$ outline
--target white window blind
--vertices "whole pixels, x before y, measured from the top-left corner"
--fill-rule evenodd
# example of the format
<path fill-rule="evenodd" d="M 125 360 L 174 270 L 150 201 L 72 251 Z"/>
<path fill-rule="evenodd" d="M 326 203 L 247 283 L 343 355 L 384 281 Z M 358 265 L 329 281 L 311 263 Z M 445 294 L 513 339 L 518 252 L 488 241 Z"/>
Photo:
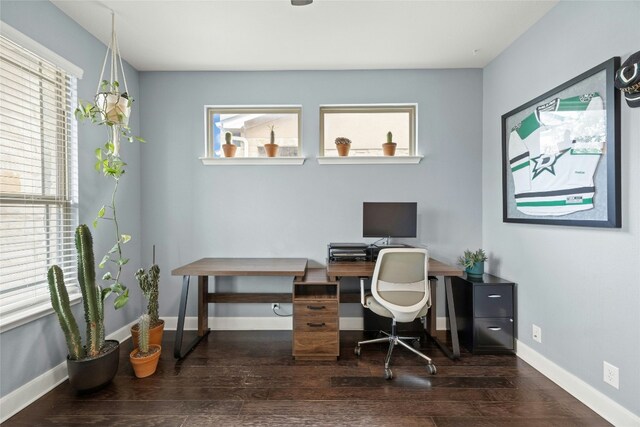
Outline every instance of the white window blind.
<path fill-rule="evenodd" d="M 71 299 L 76 301 L 79 297 L 74 239 L 74 232 L 78 222 L 77 131 L 73 113 L 76 102 L 76 78 L 57 66 L 14 43 L 4 36 L 0 36 L 0 331 L 51 308 L 47 280 L 47 269 L 55 263 L 62 268 Z"/>

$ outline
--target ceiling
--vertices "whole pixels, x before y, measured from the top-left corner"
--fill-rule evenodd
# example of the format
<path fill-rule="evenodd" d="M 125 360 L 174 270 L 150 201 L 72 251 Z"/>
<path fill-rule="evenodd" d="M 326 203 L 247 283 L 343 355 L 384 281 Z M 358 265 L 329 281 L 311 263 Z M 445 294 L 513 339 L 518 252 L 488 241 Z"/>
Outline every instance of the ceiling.
<path fill-rule="evenodd" d="M 115 13 L 117 33 L 122 57 L 139 71 L 218 70 L 314 70 L 447 68 L 483 68 L 554 6 L 558 1 L 492 1 L 316 0 L 309 6 L 292 6 L 289 0 L 130 1 L 78 1 L 52 0 L 54 4 L 102 42 L 109 43 L 111 28 L 111 9 Z"/>

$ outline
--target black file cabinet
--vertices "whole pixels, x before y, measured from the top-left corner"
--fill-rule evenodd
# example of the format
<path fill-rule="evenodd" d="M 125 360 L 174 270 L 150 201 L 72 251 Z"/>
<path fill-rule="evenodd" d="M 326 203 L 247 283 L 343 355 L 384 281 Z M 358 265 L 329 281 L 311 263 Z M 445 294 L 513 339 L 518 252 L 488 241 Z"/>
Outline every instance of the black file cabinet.
<path fill-rule="evenodd" d="M 482 278 L 452 277 L 452 285 L 458 330 L 461 344 L 474 354 L 484 354 L 515 353 L 515 348 L 514 332 L 516 327 L 515 306 L 515 284 L 497 277 L 485 273 Z"/>

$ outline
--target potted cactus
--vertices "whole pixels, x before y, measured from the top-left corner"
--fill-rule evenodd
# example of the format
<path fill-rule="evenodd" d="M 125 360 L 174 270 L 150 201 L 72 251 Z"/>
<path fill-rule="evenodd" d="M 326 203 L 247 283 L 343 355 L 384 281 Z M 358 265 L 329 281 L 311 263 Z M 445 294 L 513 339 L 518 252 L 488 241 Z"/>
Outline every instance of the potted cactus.
<path fill-rule="evenodd" d="M 266 144 L 264 144 L 264 148 L 267 156 L 270 157 L 276 157 L 278 150 L 278 146 L 275 142 L 275 133 L 274 131 L 275 125 L 271 125 L 270 128 L 270 143 Z"/>
<path fill-rule="evenodd" d="M 382 144 L 383 152 L 384 156 L 394 156 L 395 154 L 397 144 L 393 141 L 393 136 L 391 131 L 390 130 L 387 134 L 387 142 Z"/>
<path fill-rule="evenodd" d="M 161 345 L 165 321 L 159 318 L 159 305 L 158 301 L 159 291 L 159 278 L 160 270 L 154 259 L 154 264 L 150 267 L 148 272 L 141 268 L 136 272 L 135 276 L 138 281 L 141 290 L 148 302 L 147 309 L 147 313 L 150 321 L 149 328 L 149 344 Z M 137 324 L 131 327 L 132 340 L 134 348 L 138 346 L 139 333 L 139 325 Z"/>
<path fill-rule="evenodd" d="M 139 345 L 130 354 L 130 361 L 133 367 L 136 377 L 141 378 L 147 377 L 155 373 L 161 352 L 161 345 L 149 344 L 149 334 L 150 316 L 147 314 L 143 314 L 140 318 L 138 323 L 139 329 Z"/>
<path fill-rule="evenodd" d="M 104 317 L 104 303 L 106 299 L 113 291 L 111 287 L 102 288 L 96 284 L 96 279 L 92 237 L 89 228 L 84 223 L 76 228 L 75 237 L 75 244 L 78 256 L 78 279 L 83 299 L 84 313 L 86 324 L 86 344 L 83 345 L 78 326 L 70 308 L 70 303 L 61 268 L 55 264 L 48 269 L 48 282 L 52 306 L 57 316 L 65 336 L 68 349 L 67 365 L 70 384 L 76 391 L 90 391 L 101 387 L 109 383 L 117 373 L 119 357 L 119 342 L 114 340 L 105 340 Z M 117 297 L 114 303 L 116 309 L 121 308 L 127 301 Z"/>
<path fill-rule="evenodd" d="M 228 158 L 230 157 L 234 157 L 237 149 L 236 145 L 232 143 L 232 133 L 230 132 L 225 132 L 225 144 L 222 145 L 223 153 L 224 151 L 224 156 Z"/>
<path fill-rule="evenodd" d="M 348 156 L 350 150 L 351 140 L 345 137 L 339 137 L 335 139 L 335 142 L 338 153 L 340 157 Z"/>

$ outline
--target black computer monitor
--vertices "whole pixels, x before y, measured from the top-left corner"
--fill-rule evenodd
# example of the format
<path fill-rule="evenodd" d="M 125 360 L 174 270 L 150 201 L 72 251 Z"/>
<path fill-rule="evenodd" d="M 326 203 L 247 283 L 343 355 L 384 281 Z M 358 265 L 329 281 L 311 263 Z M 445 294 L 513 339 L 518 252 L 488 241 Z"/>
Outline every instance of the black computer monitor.
<path fill-rule="evenodd" d="M 363 202 L 363 237 L 416 237 L 417 223 L 417 202 Z"/>

